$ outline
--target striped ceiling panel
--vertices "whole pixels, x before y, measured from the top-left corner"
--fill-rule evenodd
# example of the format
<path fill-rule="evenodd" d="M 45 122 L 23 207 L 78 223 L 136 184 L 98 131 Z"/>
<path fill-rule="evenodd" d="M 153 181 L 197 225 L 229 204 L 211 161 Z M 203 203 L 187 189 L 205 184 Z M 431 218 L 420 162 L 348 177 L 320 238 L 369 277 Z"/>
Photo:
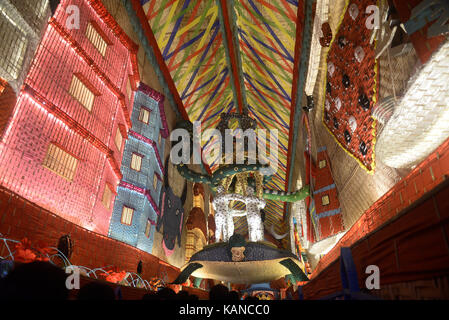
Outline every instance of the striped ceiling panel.
<path fill-rule="evenodd" d="M 230 70 L 227 62 L 218 13 L 218 7 L 214 0 L 186 0 L 182 1 L 166 0 L 142 0 L 142 5 L 163 57 L 189 117 L 191 121 L 202 121 L 203 127 L 209 127 L 213 125 L 220 113 L 234 111 L 234 104 L 232 90 L 230 86 Z"/>
<path fill-rule="evenodd" d="M 220 114 L 224 112 L 238 112 L 242 110 L 237 97 L 232 75 L 236 68 L 231 62 L 229 50 L 237 57 L 238 81 L 241 84 L 244 108 L 252 118 L 256 119 L 259 129 L 278 130 L 278 170 L 269 183 L 265 187 L 270 189 L 285 190 L 286 186 L 291 118 L 294 70 L 297 19 L 299 0 L 141 0 L 142 6 L 152 30 L 163 58 L 187 113 L 191 121 L 202 121 L 203 128 L 214 128 L 219 121 Z M 284 204 L 268 201 L 266 224 L 273 224 L 278 227 L 283 218 Z M 215 141 L 203 142 L 203 152 L 208 155 Z M 235 230 L 246 229 L 246 222 L 239 218 Z M 235 47 L 231 47 L 227 41 L 226 30 L 232 30 L 232 41 Z M 213 159 L 207 162 L 213 172 L 219 166 Z M 226 6 L 230 9 L 225 16 L 223 11 Z M 300 6 L 304 8 L 304 1 L 300 1 Z"/>
<path fill-rule="evenodd" d="M 249 114 L 257 120 L 259 127 L 268 131 L 274 129 L 278 130 L 278 170 L 267 187 L 272 189 L 285 190 L 288 155 L 288 146 L 292 97 L 293 72 L 298 2 L 286 0 L 269 1 L 265 0 L 243 0 L 234 2 L 234 7 L 238 32 L 239 46 L 245 91 Z M 278 226 L 283 217 L 283 203 L 276 203 L 269 200 L 266 209 L 267 213 L 266 224 Z M 236 230 L 240 227 L 237 223 Z"/>

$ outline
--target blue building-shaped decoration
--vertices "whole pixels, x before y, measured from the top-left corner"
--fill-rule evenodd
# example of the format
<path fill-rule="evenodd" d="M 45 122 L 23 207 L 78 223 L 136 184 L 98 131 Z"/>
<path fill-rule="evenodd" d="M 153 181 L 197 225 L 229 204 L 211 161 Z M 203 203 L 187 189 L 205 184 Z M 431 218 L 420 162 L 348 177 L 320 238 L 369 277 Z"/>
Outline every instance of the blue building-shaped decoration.
<path fill-rule="evenodd" d="M 162 188 L 164 171 L 163 164 L 164 147 L 165 141 L 169 134 L 163 104 L 164 96 L 141 82 L 135 94 L 133 109 L 131 115 L 132 127 L 126 140 L 121 169 L 123 177 L 118 187 L 109 229 L 109 237 L 122 241 L 150 253 L 152 249 L 156 222 L 159 214 L 159 205 L 160 193 Z"/>

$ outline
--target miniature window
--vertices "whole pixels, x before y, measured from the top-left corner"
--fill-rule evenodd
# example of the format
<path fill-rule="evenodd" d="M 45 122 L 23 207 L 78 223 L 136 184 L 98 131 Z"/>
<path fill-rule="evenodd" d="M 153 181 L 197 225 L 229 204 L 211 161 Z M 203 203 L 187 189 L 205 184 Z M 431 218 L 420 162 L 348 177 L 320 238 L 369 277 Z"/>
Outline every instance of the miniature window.
<path fill-rule="evenodd" d="M 117 129 L 115 137 L 115 143 L 118 150 L 121 151 L 122 144 L 123 140 L 123 138 L 120 131 L 120 128 L 117 128 Z"/>
<path fill-rule="evenodd" d="M 329 205 L 330 201 L 329 197 L 330 196 L 326 195 L 322 197 L 322 205 L 325 206 Z"/>
<path fill-rule="evenodd" d="M 126 225 L 130 225 L 132 224 L 132 220 L 134 211 L 134 209 L 124 206 L 123 206 L 121 219 L 121 223 Z"/>
<path fill-rule="evenodd" d="M 106 184 L 105 186 L 103 195 L 102 200 L 103 205 L 108 209 L 110 209 L 111 200 L 112 200 L 113 193 L 109 186 L 109 185 Z"/>
<path fill-rule="evenodd" d="M 130 77 L 128 77 L 126 87 L 126 91 L 128 96 L 128 100 L 131 100 L 133 89 L 132 89 Z"/>
<path fill-rule="evenodd" d="M 108 44 L 107 42 L 97 30 L 92 23 L 89 23 L 86 30 L 86 36 L 93 45 L 99 52 L 104 58 Z"/>
<path fill-rule="evenodd" d="M 142 156 L 141 156 L 137 154 L 133 153 L 132 155 L 131 164 L 131 168 L 134 170 L 139 171 L 141 170 Z"/>
<path fill-rule="evenodd" d="M 326 160 L 322 160 L 320 161 L 319 162 L 319 168 L 321 169 L 325 167 L 326 167 Z"/>
<path fill-rule="evenodd" d="M 43 162 L 43 166 L 70 181 L 72 181 L 75 174 L 76 169 L 78 161 L 75 157 L 71 155 L 56 145 L 52 143 L 50 144 Z"/>
<path fill-rule="evenodd" d="M 147 109 L 143 107 L 141 107 L 139 115 L 139 121 L 143 122 L 143 123 L 147 124 L 149 123 L 150 115 L 150 111 Z"/>
<path fill-rule="evenodd" d="M 153 189 L 156 190 L 157 188 L 158 179 L 155 173 L 153 176 Z"/>
<path fill-rule="evenodd" d="M 145 235 L 148 239 L 150 236 L 151 226 L 151 222 L 148 218 L 145 230 Z"/>
<path fill-rule="evenodd" d="M 95 95 L 80 79 L 77 75 L 73 75 L 69 91 L 69 93 L 89 111 L 91 112 L 94 101 Z"/>

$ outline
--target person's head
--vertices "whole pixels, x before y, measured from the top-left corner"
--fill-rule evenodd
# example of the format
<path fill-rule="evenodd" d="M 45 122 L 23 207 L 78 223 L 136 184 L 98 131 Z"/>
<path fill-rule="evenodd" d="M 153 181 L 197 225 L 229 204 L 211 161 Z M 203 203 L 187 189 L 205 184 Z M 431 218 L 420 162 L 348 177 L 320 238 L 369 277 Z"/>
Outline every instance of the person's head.
<path fill-rule="evenodd" d="M 158 291 L 156 295 L 158 301 L 159 300 L 175 300 L 176 298 L 176 292 L 169 288 L 162 288 L 162 289 Z"/>
<path fill-rule="evenodd" d="M 31 263 L 16 265 L 12 271 L 5 277 L 1 283 L 0 292 L 0 299 L 25 300 L 67 300 L 69 292 L 66 286 L 66 280 L 67 276 L 63 269 L 57 267 L 47 262 L 37 261 Z"/>
<path fill-rule="evenodd" d="M 229 291 L 227 287 L 221 284 L 217 284 L 210 289 L 209 295 L 209 299 L 212 300 L 226 300 L 229 298 L 228 295 Z"/>
<path fill-rule="evenodd" d="M 193 295 L 191 294 L 189 295 L 187 300 L 194 301 L 198 301 L 199 299 L 200 298 L 196 295 Z"/>
<path fill-rule="evenodd" d="M 189 295 L 187 291 L 179 291 L 176 295 L 176 299 L 179 300 L 188 300 Z"/>
<path fill-rule="evenodd" d="M 109 286 L 107 284 L 95 282 L 91 282 L 83 286 L 79 291 L 77 296 L 77 300 L 115 300 L 115 294 L 113 289 Z"/>
<path fill-rule="evenodd" d="M 229 299 L 232 300 L 238 300 L 240 299 L 239 294 L 237 291 L 233 290 L 234 291 L 230 291 L 229 294 Z"/>
<path fill-rule="evenodd" d="M 148 292 L 150 293 L 145 293 L 147 294 L 143 295 L 142 300 L 157 300 L 156 293 L 152 292 Z"/>

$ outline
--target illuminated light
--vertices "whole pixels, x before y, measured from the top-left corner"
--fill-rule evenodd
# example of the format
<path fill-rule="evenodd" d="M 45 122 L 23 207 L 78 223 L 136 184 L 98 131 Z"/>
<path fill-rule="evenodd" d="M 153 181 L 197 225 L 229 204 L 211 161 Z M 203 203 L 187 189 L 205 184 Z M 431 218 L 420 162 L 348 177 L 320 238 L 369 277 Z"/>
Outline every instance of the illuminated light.
<path fill-rule="evenodd" d="M 449 109 L 448 105 L 449 97 L 449 40 L 437 51 L 412 82 L 407 92 L 399 102 L 378 140 L 377 151 L 378 159 L 388 166 L 396 168 L 410 168 L 423 160 L 449 137 Z"/>
<path fill-rule="evenodd" d="M 229 208 L 229 202 L 234 201 L 243 202 L 246 206 L 246 211 L 248 227 L 249 240 L 255 242 L 264 240 L 264 229 L 260 214 L 260 210 L 264 208 L 266 204 L 266 201 L 255 196 L 253 187 L 247 187 L 247 197 L 240 194 L 225 194 L 225 189 L 221 186 L 217 186 L 217 194 L 213 201 L 213 208 L 215 212 L 216 235 L 216 242 L 223 241 L 228 241 L 234 232 L 234 226 L 232 218 L 234 211 Z"/>
<path fill-rule="evenodd" d="M 48 102 L 35 91 L 30 87 L 27 84 L 24 90 L 24 96 L 28 98 L 32 103 L 40 109 L 44 111 L 46 115 L 72 133 L 80 135 L 84 139 L 88 141 L 94 145 L 98 150 L 106 154 L 109 164 L 112 170 L 115 174 L 117 179 L 117 183 L 122 179 L 122 175 L 119 167 L 116 161 L 113 156 L 113 152 L 97 138 L 91 133 L 70 117 L 54 105 Z M 54 115 L 53 113 L 49 112 L 49 109 L 60 116 L 67 121 L 64 121 Z M 76 131 L 71 128 L 72 127 L 77 129 Z M 37 98 L 40 100 L 42 101 L 38 101 Z M 70 126 L 67 124 L 68 122 Z M 33 95 L 29 94 L 32 93 Z"/>
<path fill-rule="evenodd" d="M 7 128 L 3 137 L 2 142 L 5 143 L 8 138 L 11 131 L 14 126 L 20 108 L 23 104 L 23 99 L 27 99 L 30 102 L 50 118 L 56 122 L 64 128 L 72 133 L 76 133 L 72 129 L 67 126 L 68 125 L 56 117 L 52 114 L 48 112 L 48 110 L 44 107 L 45 103 L 42 104 L 27 92 L 23 91 L 20 94 L 16 104 L 17 107 L 15 109 L 10 122 Z"/>
<path fill-rule="evenodd" d="M 90 68 L 105 85 L 109 88 L 118 99 L 122 108 L 125 118 L 127 126 L 127 129 L 132 126 L 128 109 L 125 102 L 125 96 L 114 84 L 109 78 L 98 66 L 88 55 L 84 50 L 60 24 L 56 21 L 57 20 L 53 18 L 49 20 L 49 25 L 60 35 L 60 39 L 66 42 L 74 51 L 78 57 L 82 59 Z"/>
<path fill-rule="evenodd" d="M 71 132 L 71 133 L 75 133 L 67 124 L 53 114 L 49 112 L 47 108 L 43 107 L 45 106 L 45 102 L 42 103 L 42 104 L 38 101 L 32 96 L 28 93 L 24 93 L 25 98 L 28 98 L 30 102 L 37 107 L 46 114 L 49 118 L 53 120 L 60 125 L 65 129 Z"/>
<path fill-rule="evenodd" d="M 84 228 L 92 232 L 94 232 L 96 228 L 96 225 L 92 222 L 88 222 L 86 223 L 85 223 L 81 226 Z"/>
<path fill-rule="evenodd" d="M 16 120 L 19 109 L 17 106 L 20 106 L 24 98 L 24 94 L 21 92 L 17 101 L 15 109 L 8 126 L 3 136 L 2 143 L 5 144 L 14 125 Z"/>
<path fill-rule="evenodd" d="M 108 147 L 115 148 L 108 129 L 115 128 L 117 122 L 121 121 L 126 129 L 126 111 L 132 108 L 121 109 L 132 102 L 126 99 L 117 99 L 117 95 L 108 84 L 107 75 L 116 87 L 124 90 L 119 82 L 123 77 L 124 73 L 132 75 L 130 79 L 134 89 L 138 84 L 138 75 L 133 70 L 138 64 L 132 59 L 136 58 L 137 46 L 129 48 L 132 42 L 122 46 L 126 35 L 107 13 L 100 0 L 88 0 L 78 1 L 90 18 L 82 20 L 83 25 L 87 20 L 96 21 L 95 13 L 110 22 L 97 21 L 115 43 L 109 49 L 114 58 L 105 64 L 112 72 L 102 69 L 104 64 L 100 57 L 87 55 L 92 51 L 81 52 L 79 47 L 70 45 L 69 40 L 77 39 L 80 45 L 84 45 L 84 40 L 78 40 L 77 31 L 70 31 L 67 38 L 54 26 L 58 23 L 64 26 L 65 10 L 66 4 L 74 1 L 67 0 L 62 2 L 52 20 L 37 48 L 35 58 L 30 68 L 24 89 L 20 91 L 13 113 L 1 141 L 0 162 L 0 180 L 2 185 L 47 209 L 79 225 L 90 221 L 86 228 L 107 234 L 111 212 L 107 211 L 101 204 L 98 195 L 105 183 L 117 186 L 121 177 L 120 170 L 121 152 L 112 152 Z M 60 87 L 67 81 L 60 83 L 73 69 L 85 73 L 102 95 L 103 103 L 96 106 L 101 110 L 95 118 L 106 125 L 96 125 L 91 122 L 84 127 L 87 113 L 73 114 L 73 99 L 66 99 L 67 88 Z M 40 150 L 44 150 L 52 140 L 58 140 L 72 152 L 83 159 L 79 163 L 81 172 L 75 176 L 73 183 L 68 183 L 42 167 Z M 91 11 L 88 4 L 95 6 L 94 10 Z M 120 42 L 112 35 L 119 37 Z M 71 65 L 67 66 L 69 60 Z"/>
<path fill-rule="evenodd" d="M 98 0 L 87 0 L 89 7 L 93 9 L 97 16 L 100 20 L 100 23 L 108 27 L 112 32 L 119 40 L 128 51 L 130 54 L 129 58 L 131 62 L 131 65 L 133 73 L 133 79 L 136 88 L 140 80 L 138 68 L 137 53 L 139 48 L 137 44 L 135 44 L 121 28 L 117 22 L 103 5 L 102 1 Z"/>

